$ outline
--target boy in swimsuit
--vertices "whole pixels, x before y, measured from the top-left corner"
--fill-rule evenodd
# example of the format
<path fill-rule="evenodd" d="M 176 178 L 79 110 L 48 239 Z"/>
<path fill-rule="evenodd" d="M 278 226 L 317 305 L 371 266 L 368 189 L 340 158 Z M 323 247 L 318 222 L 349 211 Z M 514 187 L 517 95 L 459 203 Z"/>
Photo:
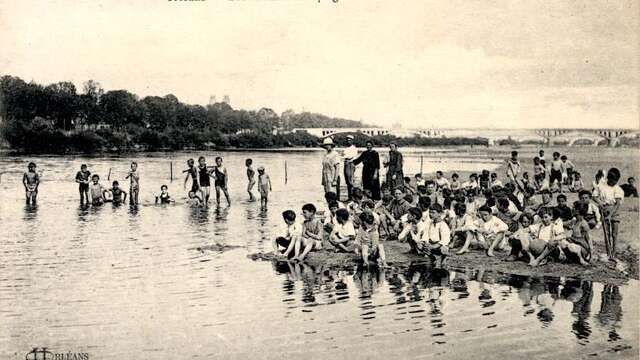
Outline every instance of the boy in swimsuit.
<path fill-rule="evenodd" d="M 225 196 L 228 206 L 232 205 L 231 204 L 227 186 L 228 184 L 228 178 L 227 169 L 222 164 L 222 157 L 217 156 L 215 160 L 217 165 L 214 168 L 215 178 L 216 196 L 216 200 L 218 207 L 220 204 L 220 190 L 222 190 Z"/>
<path fill-rule="evenodd" d="M 209 201 L 210 193 L 210 176 L 213 171 L 208 169 L 206 165 L 205 157 L 200 156 L 198 160 L 198 164 L 197 172 L 198 176 L 199 190 L 205 206 L 207 206 Z"/>
<path fill-rule="evenodd" d="M 192 186 L 190 191 L 188 192 L 191 193 L 191 192 L 195 193 L 199 191 L 199 184 L 198 179 L 199 177 L 198 170 L 194 165 L 194 160 L 192 159 L 188 159 L 187 161 L 188 169 L 182 171 L 187 174 L 185 178 L 183 187 L 186 189 L 186 184 L 190 177 L 192 180 Z"/>
<path fill-rule="evenodd" d="M 252 167 L 252 159 L 248 158 L 250 159 L 246 159 L 245 164 L 247 168 L 247 176 L 248 180 L 247 191 L 249 194 L 249 201 L 251 202 L 255 201 L 255 198 L 252 192 L 252 190 L 256 182 L 255 177 L 255 172 Z"/>
<path fill-rule="evenodd" d="M 199 197 L 198 193 L 194 191 L 190 191 L 188 194 L 188 203 L 192 206 L 201 206 L 203 202 L 201 198 Z"/>
<path fill-rule="evenodd" d="M 102 206 L 105 202 L 104 194 L 107 190 L 99 182 L 99 176 L 95 173 L 91 178 L 92 182 L 89 186 L 89 188 L 92 204 L 94 206 Z"/>
<path fill-rule="evenodd" d="M 40 181 L 39 176 L 36 171 L 36 165 L 33 161 L 28 164 L 28 171 L 24 173 L 23 178 L 23 184 L 25 188 L 26 204 L 29 205 L 36 205 L 37 198 L 38 188 Z"/>
<path fill-rule="evenodd" d="M 176 202 L 171 197 L 168 192 L 168 186 L 166 185 L 162 185 L 161 188 L 161 192 L 160 194 L 156 196 L 155 201 L 156 204 L 168 204 Z"/>
<path fill-rule="evenodd" d="M 261 165 L 258 169 L 258 189 L 261 196 L 261 210 L 267 210 L 268 196 L 269 192 L 273 190 L 272 189 L 271 182 L 269 176 L 265 172 L 265 168 Z"/>
<path fill-rule="evenodd" d="M 91 173 L 87 169 L 87 165 L 82 163 L 80 171 L 76 175 L 75 179 L 79 186 L 80 200 L 81 206 L 85 204 L 89 204 L 89 186 Z"/>
<path fill-rule="evenodd" d="M 137 171 L 137 162 L 131 162 L 131 170 L 128 174 L 125 179 L 130 179 L 130 205 L 138 205 L 139 203 L 138 194 L 139 196 L 139 175 Z"/>
<path fill-rule="evenodd" d="M 111 200 L 110 200 L 113 204 L 114 205 L 121 205 L 125 201 L 127 197 L 127 193 L 120 188 L 119 186 L 119 182 L 117 181 L 113 181 L 111 190 L 107 190 L 111 193 Z"/>

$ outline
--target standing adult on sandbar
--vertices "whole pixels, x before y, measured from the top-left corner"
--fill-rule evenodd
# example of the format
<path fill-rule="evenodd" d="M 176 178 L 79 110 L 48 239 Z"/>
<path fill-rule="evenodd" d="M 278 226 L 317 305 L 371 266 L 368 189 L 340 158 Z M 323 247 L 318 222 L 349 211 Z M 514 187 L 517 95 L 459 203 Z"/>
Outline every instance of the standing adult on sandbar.
<path fill-rule="evenodd" d="M 387 187 L 392 190 L 398 187 L 402 187 L 404 182 L 403 175 L 403 157 L 401 153 L 397 150 L 397 145 L 394 143 L 390 143 L 389 146 L 390 149 L 388 162 L 384 164 L 387 169 L 386 179 Z"/>
<path fill-rule="evenodd" d="M 339 173 L 338 169 L 339 167 L 340 159 L 338 153 L 334 149 L 334 145 L 333 141 L 329 136 L 323 140 L 322 146 L 327 152 L 324 157 L 322 163 L 322 184 L 325 193 L 330 192 L 336 192 L 337 178 Z"/>
<path fill-rule="evenodd" d="M 378 152 L 373 149 L 373 144 L 371 141 L 367 141 L 366 146 L 366 150 L 353 160 L 353 166 L 363 163 L 362 178 L 362 186 L 365 191 L 370 191 L 372 199 L 377 200 L 381 199 L 379 177 L 380 161 Z"/>
<path fill-rule="evenodd" d="M 344 159 L 344 172 L 345 182 L 347 186 L 348 200 L 351 200 L 352 196 L 352 190 L 354 186 L 354 177 L 356 165 L 352 161 L 358 156 L 358 152 L 356 147 L 353 142 L 355 138 L 351 135 L 347 135 L 347 146 L 343 153 Z"/>

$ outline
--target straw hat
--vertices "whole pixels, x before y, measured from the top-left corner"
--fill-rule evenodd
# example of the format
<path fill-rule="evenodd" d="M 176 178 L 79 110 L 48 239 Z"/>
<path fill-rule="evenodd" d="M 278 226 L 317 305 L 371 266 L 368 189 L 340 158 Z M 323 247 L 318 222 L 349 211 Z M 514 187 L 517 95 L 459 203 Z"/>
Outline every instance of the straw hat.
<path fill-rule="evenodd" d="M 334 142 L 333 142 L 332 138 L 328 137 L 324 139 L 321 145 L 323 147 L 331 146 L 332 147 L 334 146 Z"/>

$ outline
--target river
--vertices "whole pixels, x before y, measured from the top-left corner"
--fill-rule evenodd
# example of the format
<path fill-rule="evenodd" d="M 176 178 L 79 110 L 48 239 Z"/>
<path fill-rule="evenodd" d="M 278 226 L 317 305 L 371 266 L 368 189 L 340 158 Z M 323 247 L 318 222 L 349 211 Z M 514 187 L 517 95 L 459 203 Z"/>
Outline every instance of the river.
<path fill-rule="evenodd" d="M 0 325 L 0 359 L 23 359 L 31 349 L 45 347 L 55 353 L 88 353 L 91 359 L 320 358 L 469 358 L 547 358 L 610 357 L 612 353 L 638 357 L 638 281 L 619 286 L 562 278 L 531 278 L 474 269 L 431 270 L 420 265 L 382 272 L 353 269 L 348 271 L 248 260 L 247 254 L 271 250 L 271 239 L 281 226 L 281 211 L 290 208 L 299 213 L 304 202 L 323 203 L 319 175 L 322 152 L 203 152 L 211 166 L 216 155 L 222 155 L 230 175 L 231 207 L 203 209 L 185 205 L 182 184 L 186 159 L 201 154 L 181 152 L 168 154 L 137 154 L 132 157 L 64 157 L 60 156 L 0 157 Z M 83 162 L 102 177 L 105 187 L 110 168 L 110 180 L 118 179 L 127 191 L 125 178 L 131 160 L 138 161 L 141 179 L 140 206 L 134 210 L 127 206 L 81 209 L 74 177 Z M 247 203 L 244 159 L 249 157 L 264 167 L 274 183 L 268 212 L 260 212 L 259 203 Z M 425 169 L 435 166 L 445 171 L 474 171 L 498 166 L 494 160 L 472 158 L 451 160 L 429 153 L 421 160 Z M 24 206 L 21 176 L 28 161 L 36 161 L 42 178 L 37 208 Z M 176 205 L 154 206 L 153 197 L 163 183 L 169 185 L 170 193 L 179 200 Z M 419 170 L 420 156 L 407 156 L 407 174 Z M 236 246 L 225 252 L 206 249 L 213 244 Z M 286 185 L 284 170 L 286 160 L 288 171 Z M 170 179 L 171 161 L 175 179 Z"/>

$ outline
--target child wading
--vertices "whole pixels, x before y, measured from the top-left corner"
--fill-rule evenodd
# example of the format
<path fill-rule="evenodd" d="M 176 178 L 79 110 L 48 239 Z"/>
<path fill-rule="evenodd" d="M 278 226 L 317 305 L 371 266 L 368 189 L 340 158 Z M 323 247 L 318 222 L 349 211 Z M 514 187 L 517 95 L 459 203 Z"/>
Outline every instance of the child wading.
<path fill-rule="evenodd" d="M 40 181 L 40 177 L 36 171 L 36 165 L 33 161 L 28 164 L 28 170 L 24 173 L 23 178 L 23 183 L 25 190 L 26 205 L 36 205 L 38 189 Z"/>
<path fill-rule="evenodd" d="M 120 205 L 125 202 L 128 194 L 119 187 L 119 182 L 117 181 L 113 181 L 112 186 L 113 187 L 107 191 L 111 194 L 111 197 L 110 201 L 111 201 L 113 205 Z"/>
<path fill-rule="evenodd" d="M 102 206 L 105 202 L 104 193 L 108 190 L 102 186 L 99 182 L 99 176 L 95 173 L 91 178 L 92 182 L 89 186 L 89 191 L 90 193 L 92 206 Z"/>
<path fill-rule="evenodd" d="M 188 168 L 182 172 L 184 173 L 186 172 L 187 174 L 184 181 L 183 188 L 186 189 L 186 184 L 191 177 L 192 183 L 191 189 L 189 192 L 189 198 L 193 198 L 190 193 L 196 194 L 199 190 L 199 182 L 198 180 L 199 176 L 198 169 L 194 165 L 194 159 L 188 159 L 187 164 Z M 197 199 L 200 199 L 199 195 Z"/>
<path fill-rule="evenodd" d="M 265 172 L 265 168 L 261 165 L 258 169 L 259 176 L 258 177 L 258 188 L 261 198 L 261 210 L 267 210 L 268 198 L 269 193 L 272 189 L 271 182 L 269 176 Z"/>
<path fill-rule="evenodd" d="M 249 201 L 251 202 L 255 201 L 255 198 L 253 194 L 252 190 L 256 183 L 255 176 L 255 172 L 252 167 L 252 163 L 253 163 L 252 159 L 246 159 L 245 163 L 247 170 L 247 178 L 248 182 L 247 187 L 247 191 L 249 195 Z"/>
<path fill-rule="evenodd" d="M 79 184 L 79 188 L 80 200 L 81 206 L 85 204 L 89 205 L 89 188 L 91 172 L 87 170 L 87 165 L 82 163 L 80 170 L 76 175 L 75 181 Z"/>
<path fill-rule="evenodd" d="M 220 191 L 222 190 L 225 196 L 228 205 L 230 206 L 231 204 L 227 186 L 228 184 L 228 176 L 226 167 L 223 166 L 223 161 L 221 157 L 216 157 L 215 162 L 216 160 L 216 165 L 214 168 L 215 177 L 216 199 L 217 205 L 220 205 Z"/>
<path fill-rule="evenodd" d="M 168 192 L 168 186 L 166 185 L 162 185 L 161 188 L 161 193 L 155 197 L 155 203 L 158 204 L 170 204 L 176 202 L 171 197 Z"/>
<path fill-rule="evenodd" d="M 130 201 L 130 205 L 134 205 L 134 206 L 139 204 L 139 175 L 137 171 L 137 162 L 131 162 L 131 169 L 125 179 L 130 179 L 130 190 L 129 195 Z"/>
<path fill-rule="evenodd" d="M 209 170 L 207 166 L 205 157 L 201 156 L 198 160 L 198 165 L 197 169 L 199 189 L 202 198 L 206 207 L 210 197 L 210 176 L 213 170 Z"/>

